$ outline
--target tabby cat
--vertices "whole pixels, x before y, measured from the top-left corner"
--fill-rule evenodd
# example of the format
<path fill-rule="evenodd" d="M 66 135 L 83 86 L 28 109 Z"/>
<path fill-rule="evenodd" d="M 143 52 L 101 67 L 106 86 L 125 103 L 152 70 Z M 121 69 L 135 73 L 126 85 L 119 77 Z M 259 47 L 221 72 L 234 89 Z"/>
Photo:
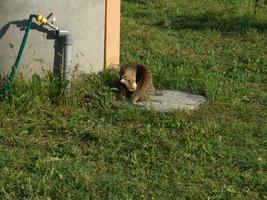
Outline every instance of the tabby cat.
<path fill-rule="evenodd" d="M 138 102 L 147 101 L 151 99 L 154 96 L 155 90 L 153 83 L 152 74 L 150 70 L 144 65 L 142 64 L 135 63 L 133 64 L 128 64 L 121 67 L 120 74 L 121 79 L 120 81 L 126 88 L 130 93 L 130 98 L 132 103 L 135 104 Z"/>

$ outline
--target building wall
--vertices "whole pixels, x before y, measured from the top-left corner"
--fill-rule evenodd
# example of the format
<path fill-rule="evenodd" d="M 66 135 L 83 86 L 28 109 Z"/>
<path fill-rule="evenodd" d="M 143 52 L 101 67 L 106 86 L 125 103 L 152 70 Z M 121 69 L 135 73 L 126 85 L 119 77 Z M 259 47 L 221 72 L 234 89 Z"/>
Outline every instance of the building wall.
<path fill-rule="evenodd" d="M 102 70 L 104 65 L 105 56 L 104 52 L 105 36 L 105 0 L 47 0 L 43 1 L 37 0 L 0 0 L 0 72 L 8 72 L 14 62 L 22 40 L 24 33 L 21 28 L 25 26 L 27 20 L 30 14 L 41 14 L 45 16 L 49 15 L 51 12 L 55 13 L 57 20 L 55 25 L 70 30 L 73 34 L 74 39 L 72 61 L 72 66 L 78 66 L 79 70 L 87 72 L 96 72 Z M 41 27 L 35 22 L 30 33 L 26 48 L 21 60 L 20 71 L 27 77 L 35 73 L 42 73 L 43 70 L 53 70 L 55 53 L 55 40 L 52 32 L 47 32 L 47 26 Z"/>

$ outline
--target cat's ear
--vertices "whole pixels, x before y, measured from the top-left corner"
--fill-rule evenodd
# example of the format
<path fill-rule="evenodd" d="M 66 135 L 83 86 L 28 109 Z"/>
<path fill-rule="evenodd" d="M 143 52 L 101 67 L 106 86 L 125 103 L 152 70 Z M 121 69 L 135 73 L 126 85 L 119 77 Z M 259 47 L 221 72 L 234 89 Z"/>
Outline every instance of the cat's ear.
<path fill-rule="evenodd" d="M 127 81 L 125 79 L 121 79 L 120 81 L 121 83 L 125 83 Z"/>

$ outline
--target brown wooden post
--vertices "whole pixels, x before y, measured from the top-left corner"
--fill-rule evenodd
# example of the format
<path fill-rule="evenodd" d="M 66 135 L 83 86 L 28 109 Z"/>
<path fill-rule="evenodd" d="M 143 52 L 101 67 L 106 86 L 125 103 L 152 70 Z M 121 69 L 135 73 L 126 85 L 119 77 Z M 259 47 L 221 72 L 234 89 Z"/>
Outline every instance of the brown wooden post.
<path fill-rule="evenodd" d="M 105 13 L 106 17 L 105 18 L 105 43 L 104 62 L 105 68 L 117 68 L 119 64 L 120 56 L 120 14 L 121 0 L 106 0 Z"/>

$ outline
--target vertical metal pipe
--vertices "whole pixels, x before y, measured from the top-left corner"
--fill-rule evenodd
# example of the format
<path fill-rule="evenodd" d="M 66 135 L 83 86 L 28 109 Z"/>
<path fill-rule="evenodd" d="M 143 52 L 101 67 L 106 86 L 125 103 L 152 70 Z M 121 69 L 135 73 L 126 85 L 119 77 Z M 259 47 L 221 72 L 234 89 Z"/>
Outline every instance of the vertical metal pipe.
<path fill-rule="evenodd" d="M 71 73 L 71 68 L 72 50 L 73 38 L 70 32 L 66 30 L 58 30 L 58 37 L 62 38 L 63 52 L 63 81 L 64 79 L 67 83 L 66 87 L 67 93 L 70 93 L 70 89 Z"/>
<path fill-rule="evenodd" d="M 70 88 L 71 74 L 71 59 L 72 49 L 72 45 L 68 44 L 67 44 L 63 47 L 64 49 L 64 60 L 63 64 L 64 62 L 63 69 L 63 80 L 67 81 L 66 89 L 68 93 L 70 92 Z"/>

